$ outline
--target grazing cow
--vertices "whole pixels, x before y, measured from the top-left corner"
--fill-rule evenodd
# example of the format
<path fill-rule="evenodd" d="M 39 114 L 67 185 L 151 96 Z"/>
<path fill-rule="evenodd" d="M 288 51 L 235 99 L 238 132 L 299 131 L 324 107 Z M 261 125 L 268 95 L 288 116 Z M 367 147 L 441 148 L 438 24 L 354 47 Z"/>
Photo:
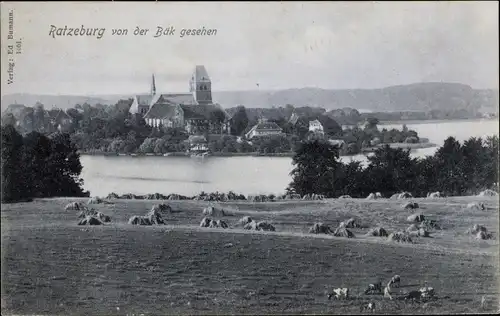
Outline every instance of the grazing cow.
<path fill-rule="evenodd" d="M 365 291 L 365 294 L 375 294 L 382 293 L 382 284 L 381 282 L 377 282 L 379 283 L 369 284 Z"/>
<path fill-rule="evenodd" d="M 434 297 L 435 293 L 434 289 L 431 287 L 422 287 L 424 288 L 420 288 L 419 291 L 421 293 L 421 297 L 425 299 L 431 298 Z"/>
<path fill-rule="evenodd" d="M 398 275 L 394 275 L 389 282 L 388 285 L 395 287 L 399 287 L 400 285 L 400 276 Z"/>
<path fill-rule="evenodd" d="M 404 296 L 404 300 L 410 300 L 414 301 L 415 300 L 419 300 L 421 297 L 422 293 L 421 291 L 417 291 L 413 290 L 415 291 L 411 291 Z"/>
<path fill-rule="evenodd" d="M 333 290 L 332 293 L 328 294 L 328 297 L 329 301 L 332 297 L 335 299 L 347 299 L 349 296 L 349 289 L 347 288 L 337 288 Z"/>

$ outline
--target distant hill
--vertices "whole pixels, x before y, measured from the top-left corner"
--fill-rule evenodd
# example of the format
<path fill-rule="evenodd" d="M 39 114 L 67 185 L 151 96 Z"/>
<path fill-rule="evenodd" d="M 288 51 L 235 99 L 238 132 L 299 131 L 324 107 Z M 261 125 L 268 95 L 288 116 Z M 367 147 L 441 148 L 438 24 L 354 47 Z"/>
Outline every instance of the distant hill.
<path fill-rule="evenodd" d="M 323 107 L 328 110 L 343 108 L 351 108 L 375 111 L 418 111 L 467 109 L 473 111 L 497 111 L 499 96 L 498 90 L 481 90 L 473 89 L 467 85 L 452 83 L 418 83 L 406 85 L 394 86 L 380 89 L 367 89 L 335 90 L 315 88 L 307 88 L 270 91 L 213 91 L 213 99 L 226 108 L 242 105 L 253 108 L 266 108 L 283 106 L 290 104 L 297 106 Z M 84 96 L 61 96 L 18 94 L 4 95 L 1 101 L 2 112 L 8 105 L 16 103 L 32 106 L 39 100 L 47 109 L 53 105 L 64 109 L 87 102 L 92 105 L 99 103 L 104 104 L 115 104 L 118 100 L 132 97 L 132 95 Z"/>

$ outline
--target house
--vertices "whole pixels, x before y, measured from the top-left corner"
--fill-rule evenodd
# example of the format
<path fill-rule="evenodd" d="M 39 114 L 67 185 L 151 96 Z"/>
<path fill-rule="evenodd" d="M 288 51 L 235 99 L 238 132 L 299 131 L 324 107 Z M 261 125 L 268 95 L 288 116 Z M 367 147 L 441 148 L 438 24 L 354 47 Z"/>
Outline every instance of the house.
<path fill-rule="evenodd" d="M 130 113 L 142 115 L 148 125 L 155 127 L 161 126 L 185 129 L 190 134 L 201 134 L 206 132 L 220 134 L 229 134 L 230 130 L 230 117 L 220 105 L 212 102 L 211 85 L 211 81 L 204 66 L 196 66 L 190 81 L 190 93 L 172 94 L 156 94 L 156 87 L 155 78 L 153 74 L 150 94 L 140 95 L 135 96 L 130 109 Z"/>
<path fill-rule="evenodd" d="M 340 148 L 342 148 L 346 144 L 344 140 L 336 139 L 330 139 L 328 140 L 330 144 L 337 146 Z"/>
<path fill-rule="evenodd" d="M 344 124 L 340 127 L 342 127 L 342 130 L 348 130 L 353 129 L 358 126 L 354 124 Z"/>
<path fill-rule="evenodd" d="M 57 128 L 57 130 L 61 131 L 65 131 L 69 128 L 73 121 L 71 117 L 65 112 L 61 109 L 57 109 L 55 108 L 48 111 L 48 117 L 50 124 L 51 125 Z"/>
<path fill-rule="evenodd" d="M 252 127 L 250 131 L 245 135 L 247 139 L 251 139 L 255 137 L 269 136 L 274 135 L 281 135 L 282 133 L 282 128 L 277 125 L 277 124 L 273 122 L 269 122 L 265 120 L 260 120 L 256 125 Z"/>
<path fill-rule="evenodd" d="M 314 133 L 323 134 L 324 134 L 324 131 L 323 126 L 320 121 L 316 119 L 317 120 L 311 121 L 309 121 L 309 131 Z"/>

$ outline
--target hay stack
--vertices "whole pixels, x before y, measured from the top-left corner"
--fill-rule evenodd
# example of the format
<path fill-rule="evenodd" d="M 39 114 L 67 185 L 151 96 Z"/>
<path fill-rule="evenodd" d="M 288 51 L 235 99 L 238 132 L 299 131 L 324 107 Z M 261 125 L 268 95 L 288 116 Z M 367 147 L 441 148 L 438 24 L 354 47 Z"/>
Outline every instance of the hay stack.
<path fill-rule="evenodd" d="M 224 221 L 220 220 L 211 220 L 208 227 L 211 228 L 228 228 L 228 224 Z"/>
<path fill-rule="evenodd" d="M 199 227 L 205 227 L 203 228 L 209 227 L 212 220 L 210 218 L 204 217 L 200 223 Z"/>
<path fill-rule="evenodd" d="M 413 242 L 409 234 L 401 231 L 400 232 L 396 232 L 392 233 L 388 236 L 388 240 L 391 241 L 403 243 L 411 243 Z"/>
<path fill-rule="evenodd" d="M 354 238 L 355 237 L 354 233 L 353 233 L 349 230 L 343 227 L 338 227 L 333 233 L 333 234 L 335 237 L 339 237 Z"/>
<path fill-rule="evenodd" d="M 102 225 L 102 223 L 98 218 L 91 216 L 86 216 L 85 218 L 81 219 L 78 223 L 78 225 Z"/>
<path fill-rule="evenodd" d="M 88 204 L 99 204 L 105 202 L 102 199 L 96 196 L 95 196 L 91 198 L 90 198 L 87 203 Z"/>
<path fill-rule="evenodd" d="M 400 192 L 402 193 L 397 193 L 392 195 L 391 198 L 392 199 L 404 199 L 413 198 L 412 194 L 408 192 Z"/>
<path fill-rule="evenodd" d="M 436 192 L 432 192 L 432 193 L 430 192 L 428 193 L 427 198 L 431 199 L 434 198 L 440 198 L 445 196 L 440 192 L 438 191 Z"/>
<path fill-rule="evenodd" d="M 115 193 L 113 192 L 109 194 L 106 196 L 106 199 L 117 199 L 121 198 Z"/>
<path fill-rule="evenodd" d="M 366 199 L 368 200 L 375 199 L 383 198 L 380 192 L 375 192 L 377 193 L 370 193 L 367 197 Z"/>
<path fill-rule="evenodd" d="M 352 218 L 351 218 L 346 221 L 344 221 L 339 224 L 339 228 L 362 228 L 362 225 L 359 220 Z"/>
<path fill-rule="evenodd" d="M 413 214 L 409 216 L 408 215 L 407 220 L 409 222 L 423 222 L 425 220 L 425 216 L 421 214 Z"/>
<path fill-rule="evenodd" d="M 474 202 L 470 202 L 472 203 L 467 204 L 466 208 L 469 209 L 481 210 L 485 210 L 486 208 L 485 209 L 484 203 L 480 202 L 481 203 Z"/>
<path fill-rule="evenodd" d="M 340 198 L 338 199 L 351 199 L 351 196 L 349 195 L 343 195 L 338 197 Z"/>
<path fill-rule="evenodd" d="M 429 230 L 433 229 L 440 230 L 442 229 L 440 225 L 434 220 L 425 219 L 424 221 L 420 223 L 419 227 L 424 229 Z"/>
<path fill-rule="evenodd" d="M 479 193 L 478 196 L 482 196 L 482 197 L 486 196 L 490 197 L 494 196 L 498 196 L 498 193 L 492 190 L 488 189 L 486 190 L 485 190 Z"/>
<path fill-rule="evenodd" d="M 310 228 L 309 233 L 316 234 L 329 234 L 333 233 L 333 232 L 329 226 L 325 224 L 321 223 L 316 223 Z"/>
<path fill-rule="evenodd" d="M 239 220 L 238 223 L 243 226 L 253 221 L 252 218 L 248 216 L 245 216 Z"/>
<path fill-rule="evenodd" d="M 408 202 L 403 204 L 402 203 L 402 208 L 405 209 L 415 209 L 419 208 L 419 207 L 418 203 L 414 202 Z"/>
<path fill-rule="evenodd" d="M 265 231 L 275 231 L 275 227 L 272 225 L 264 221 L 258 222 L 252 221 L 244 226 L 244 229 L 248 230 Z"/>
<path fill-rule="evenodd" d="M 78 218 L 83 219 L 89 216 L 92 217 L 94 217 L 98 219 L 102 222 L 111 222 L 111 217 L 93 209 L 87 209 L 82 211 L 81 211 L 78 217 Z"/>
<path fill-rule="evenodd" d="M 365 235 L 369 236 L 382 237 L 388 237 L 389 235 L 387 231 L 382 227 L 377 227 L 369 230 L 369 232 Z"/>
<path fill-rule="evenodd" d="M 161 214 L 158 210 L 153 208 L 152 210 L 148 212 L 145 216 L 134 216 L 130 217 L 128 223 L 134 225 L 145 225 L 149 226 L 154 225 L 162 225 L 166 224 L 166 221 L 162 218 Z"/>
<path fill-rule="evenodd" d="M 300 194 L 288 194 L 283 198 L 286 200 L 292 200 L 301 199 L 301 198 Z"/>
<path fill-rule="evenodd" d="M 229 215 L 228 213 L 221 208 L 217 208 L 213 206 L 209 206 L 203 209 L 203 215 L 208 216 L 225 216 Z"/>
<path fill-rule="evenodd" d="M 78 202 L 71 202 L 65 206 L 65 210 L 75 210 L 73 211 L 85 210 L 86 208 L 82 203 Z"/>
<path fill-rule="evenodd" d="M 167 198 L 167 196 L 165 196 L 159 193 L 155 193 L 153 194 L 149 194 L 145 196 L 145 199 L 152 200 L 166 200 Z"/>
<path fill-rule="evenodd" d="M 172 208 L 167 204 L 156 204 L 152 207 L 151 211 L 164 212 L 171 212 L 172 210 Z"/>
<path fill-rule="evenodd" d="M 152 209 L 146 216 L 152 224 L 157 225 L 165 225 L 166 223 L 166 222 L 162 217 L 160 211 L 156 210 L 157 209 Z"/>
<path fill-rule="evenodd" d="M 181 200 L 181 198 L 179 194 L 170 194 L 172 195 L 168 196 L 168 200 Z"/>
<path fill-rule="evenodd" d="M 133 216 L 129 218 L 128 224 L 137 225 L 142 225 L 151 226 L 152 224 L 148 217 L 141 216 Z"/>

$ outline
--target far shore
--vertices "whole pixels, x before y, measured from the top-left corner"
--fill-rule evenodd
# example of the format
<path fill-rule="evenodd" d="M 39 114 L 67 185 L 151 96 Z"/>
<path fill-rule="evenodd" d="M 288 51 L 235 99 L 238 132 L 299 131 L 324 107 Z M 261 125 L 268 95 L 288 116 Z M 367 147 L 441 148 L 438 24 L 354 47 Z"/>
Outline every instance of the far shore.
<path fill-rule="evenodd" d="M 421 124 L 429 124 L 442 123 L 461 122 L 482 121 L 498 121 L 498 118 L 471 118 L 467 119 L 439 119 L 417 120 L 406 120 L 384 121 L 380 121 L 378 125 L 379 126 L 388 125 Z"/>
<path fill-rule="evenodd" d="M 164 154 L 146 153 L 123 153 L 105 152 L 96 151 L 92 152 L 79 152 L 80 155 L 95 156 L 120 156 L 143 157 L 190 157 L 191 153 L 181 152 L 173 152 L 169 153 L 165 156 Z M 219 152 L 209 154 L 210 157 L 294 157 L 294 152 L 270 153 L 246 152 L 247 153 Z M 392 143 L 388 144 L 391 148 L 418 149 L 435 147 L 438 145 L 431 143 Z M 371 152 L 387 144 L 380 144 L 378 146 L 363 148 L 360 153 L 348 155 L 340 155 L 348 157 Z"/>

